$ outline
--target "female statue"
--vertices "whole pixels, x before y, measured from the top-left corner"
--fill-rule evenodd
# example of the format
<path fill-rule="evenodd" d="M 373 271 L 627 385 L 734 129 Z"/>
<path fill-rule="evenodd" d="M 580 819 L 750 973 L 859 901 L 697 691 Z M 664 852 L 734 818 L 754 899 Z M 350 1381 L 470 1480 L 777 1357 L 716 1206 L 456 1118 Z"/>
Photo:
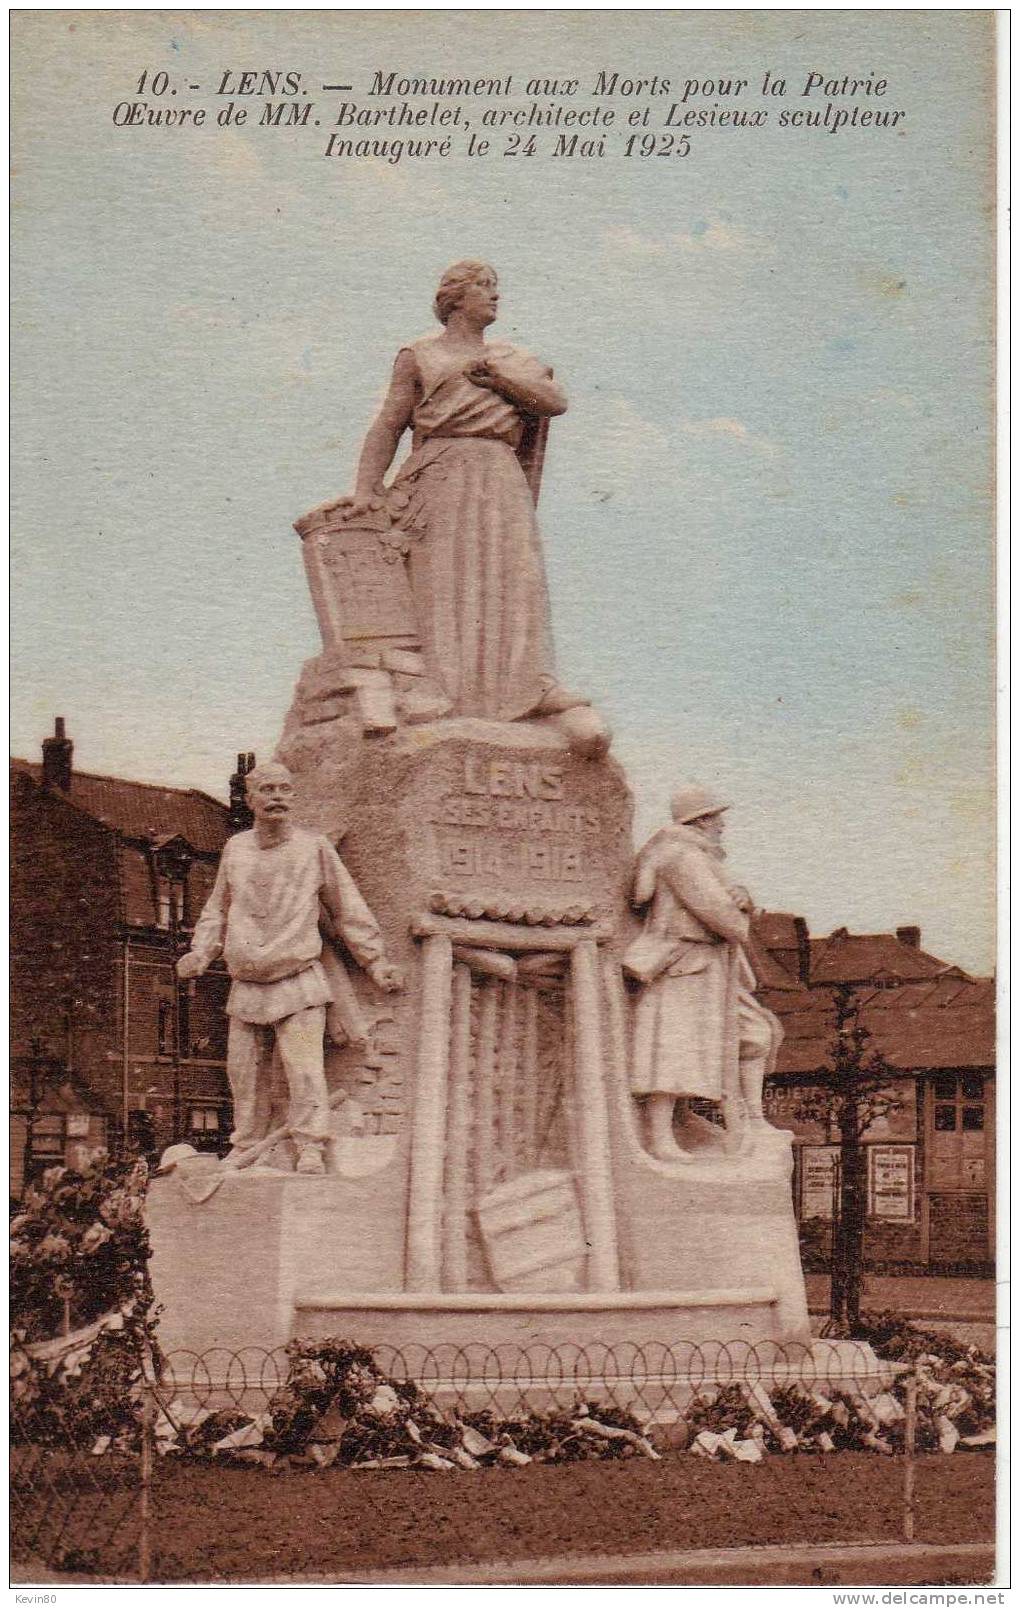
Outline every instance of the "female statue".
<path fill-rule="evenodd" d="M 560 686 L 555 673 L 546 578 L 535 511 L 544 422 L 566 410 L 566 397 L 550 371 L 524 350 L 504 341 L 486 342 L 485 331 L 498 315 L 497 274 L 482 262 L 463 261 L 443 273 L 433 307 L 442 329 L 401 349 L 396 358 L 388 395 L 363 444 L 353 498 L 343 500 L 348 523 L 385 505 L 408 552 L 408 569 L 426 668 L 449 701 L 451 713 L 505 721 L 550 717 L 565 731 L 574 746 L 590 754 L 604 752 L 610 737 L 598 714 Z M 412 449 L 388 491 L 382 483 L 405 430 L 412 430 Z"/>

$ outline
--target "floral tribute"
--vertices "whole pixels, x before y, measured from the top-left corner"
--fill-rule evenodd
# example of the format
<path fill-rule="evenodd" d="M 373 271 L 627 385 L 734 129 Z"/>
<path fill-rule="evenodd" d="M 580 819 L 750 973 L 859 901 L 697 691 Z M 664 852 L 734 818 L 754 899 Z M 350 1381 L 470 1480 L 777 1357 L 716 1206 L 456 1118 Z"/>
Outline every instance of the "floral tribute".
<path fill-rule="evenodd" d="M 686 1414 L 689 1451 L 712 1460 L 761 1461 L 768 1453 L 864 1450 L 890 1456 L 904 1448 L 906 1415 L 904 1382 L 901 1375 L 888 1389 L 869 1395 L 858 1385 L 792 1384 L 767 1392 L 761 1384 L 742 1383 L 700 1390 Z M 917 1381 L 916 1451 L 945 1453 L 995 1444 L 995 1359 L 946 1335 L 914 1328 L 899 1314 L 884 1312 L 864 1317 L 857 1337 L 869 1341 L 882 1359 L 911 1364 Z"/>
<path fill-rule="evenodd" d="M 101 1155 L 82 1173 L 54 1167 L 30 1187 L 11 1220 L 11 1385 L 13 1441 L 108 1452 L 135 1451 L 139 1441 L 144 1377 L 156 1387 L 156 1442 L 162 1453 L 260 1464 L 267 1467 L 425 1468 L 439 1471 L 639 1457 L 657 1460 L 661 1445 L 715 1460 L 760 1461 L 770 1454 L 867 1450 L 888 1456 L 904 1446 L 904 1377 L 871 1395 L 852 1383 L 790 1383 L 778 1387 L 750 1381 L 698 1389 L 674 1423 L 644 1423 L 627 1410 L 579 1399 L 567 1410 L 474 1411 L 433 1399 L 411 1381 L 386 1376 L 371 1350 L 336 1339 L 298 1340 L 288 1345 L 288 1376 L 257 1412 L 238 1404 L 216 1408 L 177 1398 L 161 1383 L 143 1209 L 147 1178 L 144 1162 L 118 1162 Z M 910 1364 L 917 1383 L 917 1449 L 947 1453 L 994 1443 L 995 1359 L 950 1337 L 915 1328 L 895 1313 L 866 1317 L 859 1332 L 884 1359 Z"/>
<path fill-rule="evenodd" d="M 148 1174 L 144 1161 L 115 1161 L 101 1153 L 81 1173 L 55 1166 L 29 1187 L 10 1221 L 10 1289 L 12 1433 L 15 1439 L 109 1446 L 136 1438 L 144 1356 L 155 1349 L 152 1287 L 148 1273 L 149 1241 L 142 1214 Z"/>
<path fill-rule="evenodd" d="M 524 1466 L 534 1462 L 556 1463 L 640 1456 L 657 1460 L 659 1455 L 631 1414 L 579 1402 L 568 1412 L 527 1412 L 503 1417 L 492 1412 L 443 1408 L 411 1382 L 386 1377 L 370 1350 L 333 1339 L 293 1341 L 288 1347 L 288 1377 L 259 1414 L 236 1408 L 212 1409 L 171 1401 L 157 1417 L 156 1438 L 161 1452 L 225 1458 L 272 1467 L 422 1468 L 436 1470 L 475 1470 L 494 1465 Z"/>
<path fill-rule="evenodd" d="M 335 1339 L 292 1341 L 287 1378 L 259 1413 L 237 1405 L 215 1409 L 182 1399 L 168 1402 L 157 1417 L 156 1438 L 162 1453 L 257 1464 L 280 1472 L 289 1467 L 424 1468 L 436 1471 L 630 1457 L 658 1458 L 660 1445 L 714 1460 L 762 1461 L 767 1455 L 865 1450 L 888 1456 L 903 1448 L 905 1416 L 903 1379 L 869 1396 L 857 1384 L 788 1384 L 768 1391 L 760 1381 L 702 1388 L 676 1422 L 644 1424 L 628 1411 L 579 1400 L 567 1410 L 532 1410 L 507 1415 L 442 1406 L 409 1381 L 386 1376 L 369 1350 Z M 891 1328 L 883 1315 L 876 1333 L 887 1334 L 890 1352 L 915 1364 L 918 1381 L 918 1450 L 950 1452 L 959 1447 L 983 1447 L 994 1442 L 994 1363 L 974 1348 L 909 1327 L 898 1317 Z"/>

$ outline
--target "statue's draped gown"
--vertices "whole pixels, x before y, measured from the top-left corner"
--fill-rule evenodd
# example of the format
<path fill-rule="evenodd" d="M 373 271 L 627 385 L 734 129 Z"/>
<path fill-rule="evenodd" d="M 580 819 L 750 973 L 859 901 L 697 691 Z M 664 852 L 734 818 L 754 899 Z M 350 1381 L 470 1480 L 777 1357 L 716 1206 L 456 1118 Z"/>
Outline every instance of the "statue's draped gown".
<path fill-rule="evenodd" d="M 410 537 L 408 563 L 426 667 L 460 714 L 507 721 L 528 716 L 555 681 L 547 584 L 532 494 L 517 454 L 526 428 L 521 412 L 495 392 L 472 383 L 464 376 L 465 357 L 449 354 L 435 335 L 410 345 L 418 370 L 420 393 L 413 415 L 413 448 L 388 493 L 391 512 Z M 491 342 L 485 351 L 523 382 L 550 374 L 533 356 L 507 343 Z"/>

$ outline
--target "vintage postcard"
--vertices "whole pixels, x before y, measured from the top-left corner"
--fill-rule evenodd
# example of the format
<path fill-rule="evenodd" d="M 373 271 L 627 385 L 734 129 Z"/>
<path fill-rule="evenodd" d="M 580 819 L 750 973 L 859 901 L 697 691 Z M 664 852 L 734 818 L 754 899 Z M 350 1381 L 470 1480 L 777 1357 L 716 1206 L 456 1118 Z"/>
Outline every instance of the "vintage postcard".
<path fill-rule="evenodd" d="M 13 160 L 12 1577 L 19 1584 L 855 1586 L 993 1585 L 995 1550 L 994 430 L 996 14 L 988 11 L 20 10 L 12 12 Z"/>

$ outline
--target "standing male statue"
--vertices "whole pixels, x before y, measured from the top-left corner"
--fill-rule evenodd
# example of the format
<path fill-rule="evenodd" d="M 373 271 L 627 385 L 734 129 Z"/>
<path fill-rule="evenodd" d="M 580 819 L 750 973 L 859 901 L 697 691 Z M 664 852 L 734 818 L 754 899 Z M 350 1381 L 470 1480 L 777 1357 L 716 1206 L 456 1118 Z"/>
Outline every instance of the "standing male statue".
<path fill-rule="evenodd" d="M 721 1101 L 731 1143 L 748 1117 L 754 1126 L 765 1126 L 761 1092 L 783 1034 L 777 1019 L 754 999 L 755 977 L 746 953 L 753 905 L 747 890 L 730 882 L 723 869 L 723 813 L 729 806 L 702 787 L 691 786 L 678 791 L 670 802 L 674 824 L 657 832 L 638 855 L 632 902 L 647 911 L 644 930 L 624 954 L 624 970 L 644 985 L 635 1010 L 631 1081 L 632 1094 L 645 1098 L 650 1153 L 672 1162 L 687 1154 L 674 1136 L 675 1104 L 693 1097 Z"/>
<path fill-rule="evenodd" d="M 296 1171 L 305 1175 L 325 1172 L 323 1151 L 330 1134 L 329 1101 L 324 1069 L 324 1039 L 328 1006 L 349 1011 L 352 997 L 348 983 L 345 999 L 336 998 L 322 962 L 321 905 L 332 928 L 377 986 L 389 993 L 403 986 L 400 970 L 387 961 L 378 924 L 328 839 L 290 824 L 294 787 L 286 767 L 273 763 L 256 767 L 247 776 L 247 794 L 255 826 L 227 840 L 214 888 L 196 926 L 191 950 L 177 963 L 182 980 L 200 976 L 222 952 L 232 981 L 227 1007 L 229 1020 L 227 1070 L 233 1098 L 235 1127 L 231 1137 L 235 1153 L 266 1137 L 270 1126 L 274 1047 L 286 1075 L 290 1097 L 288 1125 L 297 1153 Z M 349 1022 L 354 1037 L 359 1025 Z"/>

